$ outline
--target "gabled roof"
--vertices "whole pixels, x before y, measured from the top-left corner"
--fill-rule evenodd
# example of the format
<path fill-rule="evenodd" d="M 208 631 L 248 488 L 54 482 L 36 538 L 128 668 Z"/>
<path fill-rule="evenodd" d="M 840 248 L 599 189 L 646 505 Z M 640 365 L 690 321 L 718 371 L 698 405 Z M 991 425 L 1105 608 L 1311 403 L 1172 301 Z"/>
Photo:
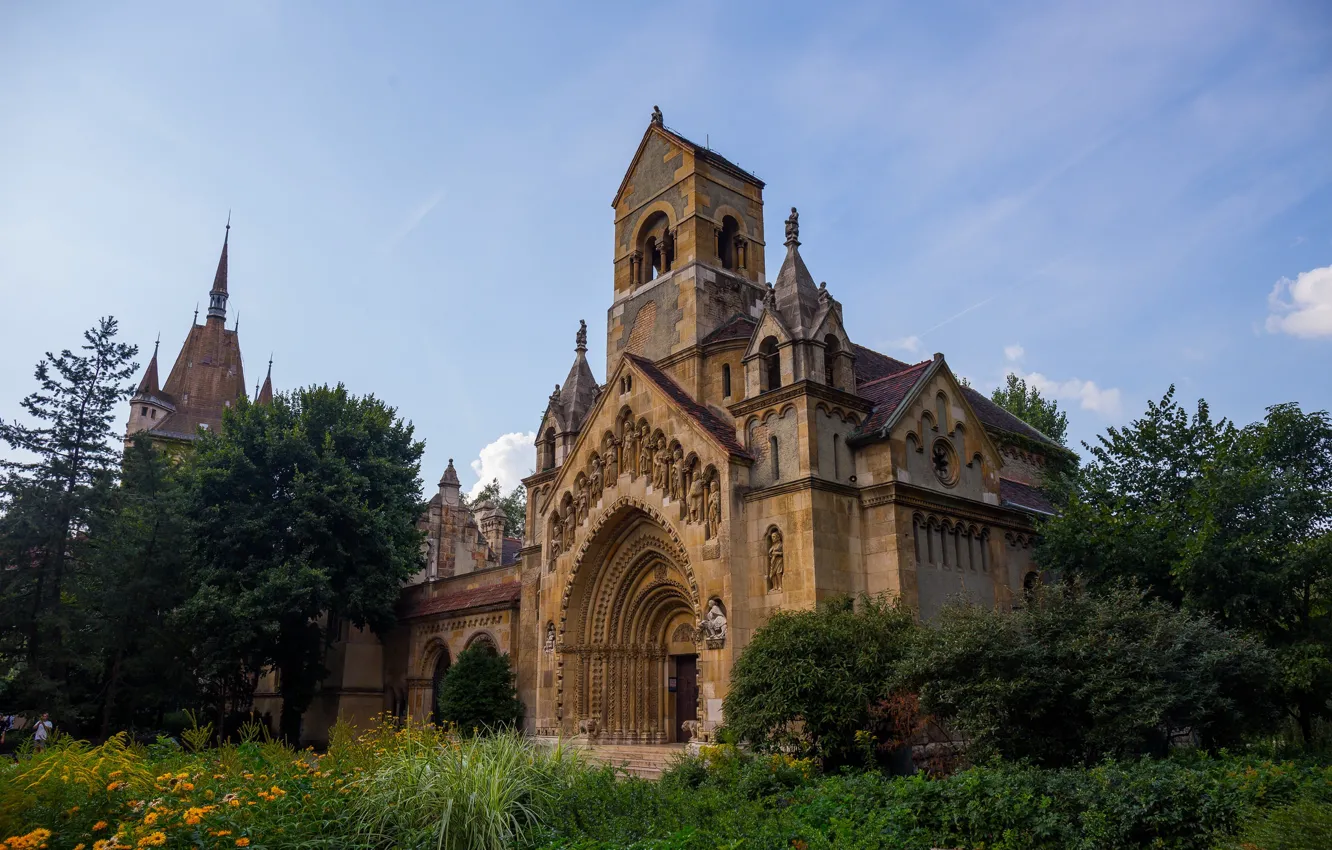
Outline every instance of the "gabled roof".
<path fill-rule="evenodd" d="M 209 321 L 202 325 L 193 325 L 161 392 L 174 403 L 175 411 L 157 423 L 150 433 L 162 437 L 193 439 L 201 425 L 215 431 L 220 429 L 225 408 L 245 395 L 245 381 L 237 331 L 225 328 L 221 321 Z"/>
<path fill-rule="evenodd" d="M 1008 479 L 1000 478 L 1000 496 L 1002 505 L 1014 507 L 1031 512 L 1048 515 L 1054 515 L 1056 510 L 1044 492 L 1037 488 L 1024 483 Z"/>
<path fill-rule="evenodd" d="M 517 603 L 521 594 L 521 585 L 518 581 L 505 583 L 447 593 L 403 606 L 399 611 L 399 616 L 405 619 L 491 606 Z"/>
<path fill-rule="evenodd" d="M 750 340 L 757 325 L 755 318 L 743 313 L 736 313 L 728 319 L 719 327 L 704 337 L 699 344 L 733 340 Z"/>
<path fill-rule="evenodd" d="M 647 145 L 648 141 L 655 132 L 679 146 L 689 151 L 695 159 L 732 174 L 741 179 L 754 184 L 761 189 L 765 184 L 759 178 L 705 146 L 701 146 L 670 129 L 654 119 L 646 130 L 612 201 L 612 207 L 616 207 L 628 186 L 630 178 Z"/>
<path fill-rule="evenodd" d="M 623 356 L 642 372 L 641 373 L 676 403 L 682 412 L 693 418 L 702 429 L 716 440 L 721 447 L 732 455 L 747 458 L 752 458 L 736 439 L 734 426 L 729 425 L 709 409 L 697 403 L 687 392 L 649 360 L 634 354 L 627 353 Z"/>
<path fill-rule="evenodd" d="M 502 541 L 502 551 L 500 554 L 500 566 L 508 566 L 517 562 L 519 558 L 519 553 L 523 546 L 523 542 L 521 538 L 508 537 L 504 537 Z"/>
<path fill-rule="evenodd" d="M 898 408 L 908 397 L 912 390 L 923 377 L 934 361 L 926 360 L 870 382 L 860 384 L 857 388 L 857 395 L 871 402 L 874 406 L 869 416 L 856 430 L 853 436 L 866 436 L 882 428 L 892 417 Z"/>

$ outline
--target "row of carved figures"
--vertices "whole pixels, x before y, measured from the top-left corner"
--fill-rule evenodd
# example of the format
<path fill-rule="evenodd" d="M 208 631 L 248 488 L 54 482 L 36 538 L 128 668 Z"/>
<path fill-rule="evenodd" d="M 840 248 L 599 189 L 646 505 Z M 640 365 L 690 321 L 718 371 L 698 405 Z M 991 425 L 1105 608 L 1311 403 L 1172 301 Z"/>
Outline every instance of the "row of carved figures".
<path fill-rule="evenodd" d="M 635 423 L 632 414 L 627 411 L 621 418 L 619 430 L 622 436 L 607 432 L 603 438 L 602 453 L 592 453 L 586 470 L 577 474 L 571 491 L 566 491 L 551 512 L 550 553 L 552 560 L 571 548 L 576 528 L 587 519 L 591 508 L 601 497 L 605 490 L 615 487 L 621 474 L 628 474 L 632 481 L 640 475 L 648 478 L 653 489 L 682 506 L 681 519 L 688 524 L 703 524 L 706 539 L 711 540 L 719 537 L 722 517 L 720 477 L 714 467 L 702 468 L 700 459 L 691 453 L 687 457 L 679 442 L 667 439 L 659 430 L 655 435 L 646 420 Z"/>

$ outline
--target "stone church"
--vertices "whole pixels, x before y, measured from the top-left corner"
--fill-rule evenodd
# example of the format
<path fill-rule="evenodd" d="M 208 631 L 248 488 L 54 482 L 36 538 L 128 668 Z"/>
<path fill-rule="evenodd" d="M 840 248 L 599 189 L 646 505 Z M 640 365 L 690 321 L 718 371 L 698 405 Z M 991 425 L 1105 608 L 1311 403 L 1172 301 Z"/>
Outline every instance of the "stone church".
<path fill-rule="evenodd" d="M 497 507 L 465 505 L 451 460 L 422 520 L 424 569 L 404 588 L 396 631 L 382 638 L 345 627 L 325 664 L 332 671 L 306 720 L 306 735 L 318 741 L 336 716 L 363 723 L 382 712 L 419 718 L 431 717 L 437 686 L 458 652 L 480 641 L 512 655 L 528 733 L 624 744 L 706 739 L 719 724 L 733 663 L 754 632 L 775 610 L 808 608 L 835 594 L 897 593 L 929 619 L 949 597 L 963 595 L 985 606 L 1012 606 L 1038 578 L 1031 556 L 1033 517 L 1053 510 L 1040 489 L 1046 459 L 1066 450 L 957 380 L 943 355 L 909 364 L 858 345 L 845 330 L 843 305 L 811 274 L 801 256 L 798 212 L 784 216 L 777 273 L 768 284 L 762 181 L 717 153 L 667 128 L 656 109 L 615 195 L 604 381 L 598 381 L 587 358 L 587 325 L 578 328 L 569 374 L 550 396 L 537 431 L 523 540 L 506 538 Z M 156 390 L 155 379 L 137 395 L 173 403 L 184 382 Z M 257 702 L 277 716 L 276 695 L 268 691 Z"/>

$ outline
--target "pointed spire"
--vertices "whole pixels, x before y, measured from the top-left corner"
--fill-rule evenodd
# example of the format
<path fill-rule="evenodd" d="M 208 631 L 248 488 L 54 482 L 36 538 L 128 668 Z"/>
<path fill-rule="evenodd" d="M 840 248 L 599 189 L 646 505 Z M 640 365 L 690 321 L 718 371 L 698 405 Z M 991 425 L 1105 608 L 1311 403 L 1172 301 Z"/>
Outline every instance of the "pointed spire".
<path fill-rule="evenodd" d="M 197 325 L 197 320 L 199 312 L 199 306 L 197 301 L 192 324 Z"/>
<path fill-rule="evenodd" d="M 155 395 L 160 395 L 158 371 L 158 351 L 160 344 L 160 332 L 155 343 L 153 355 L 134 396 Z"/>
<path fill-rule="evenodd" d="M 587 335 L 586 322 L 580 319 L 580 328 L 576 335 L 575 360 L 563 385 L 557 388 L 557 395 L 552 393 L 552 401 L 557 401 L 566 419 L 563 424 L 567 429 L 576 430 L 581 427 L 582 421 L 591 408 L 597 397 L 598 386 L 585 355 L 587 350 Z"/>
<path fill-rule="evenodd" d="M 210 306 L 208 310 L 208 316 L 209 320 L 216 318 L 225 322 L 226 305 L 228 297 L 228 250 L 230 223 L 230 211 L 229 211 L 223 244 L 212 288 L 210 292 Z"/>
<path fill-rule="evenodd" d="M 799 338 L 813 332 L 812 321 L 819 309 L 820 299 L 819 292 L 798 250 L 799 242 L 799 226 L 797 209 L 793 207 L 786 223 L 786 239 L 787 253 L 776 279 L 773 292 L 779 313 L 789 329 Z"/>
<path fill-rule="evenodd" d="M 257 404 L 271 404 L 273 397 L 273 390 L 271 378 L 271 369 L 273 361 L 271 354 L 268 364 L 268 370 L 261 389 L 257 392 L 256 401 Z"/>

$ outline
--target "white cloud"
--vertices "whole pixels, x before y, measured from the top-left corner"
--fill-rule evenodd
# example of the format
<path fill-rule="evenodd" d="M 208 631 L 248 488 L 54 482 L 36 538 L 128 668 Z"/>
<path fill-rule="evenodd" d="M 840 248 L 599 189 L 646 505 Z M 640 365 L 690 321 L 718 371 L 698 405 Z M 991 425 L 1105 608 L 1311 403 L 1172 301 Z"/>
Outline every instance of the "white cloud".
<path fill-rule="evenodd" d="M 1063 381 L 1052 380 L 1039 373 L 1031 373 L 1024 376 L 1025 380 L 1047 397 L 1063 401 L 1078 401 L 1082 409 L 1097 412 L 1108 418 L 1118 418 L 1122 411 L 1121 391 L 1117 388 L 1102 389 L 1093 381 L 1085 381 L 1075 378 Z"/>
<path fill-rule="evenodd" d="M 1025 353 L 1024 348 L 1018 344 L 1005 346 L 1004 353 L 1007 360 L 1014 362 L 1021 360 Z"/>
<path fill-rule="evenodd" d="M 911 353 L 915 353 L 919 351 L 921 342 L 919 336 L 912 335 L 893 341 L 890 345 L 895 348 L 905 350 Z"/>
<path fill-rule="evenodd" d="M 1268 298 L 1270 312 L 1266 321 L 1266 329 L 1272 333 L 1282 333 L 1305 338 L 1332 336 L 1332 265 L 1300 273 L 1294 281 L 1284 277 L 1278 280 Z"/>
<path fill-rule="evenodd" d="M 534 470 L 536 432 L 515 432 L 502 435 L 482 448 L 477 459 L 471 461 L 470 465 L 478 479 L 468 493 L 468 498 L 475 498 L 483 487 L 494 479 L 498 479 L 502 493 L 507 494 L 521 483 L 521 479 Z"/>

